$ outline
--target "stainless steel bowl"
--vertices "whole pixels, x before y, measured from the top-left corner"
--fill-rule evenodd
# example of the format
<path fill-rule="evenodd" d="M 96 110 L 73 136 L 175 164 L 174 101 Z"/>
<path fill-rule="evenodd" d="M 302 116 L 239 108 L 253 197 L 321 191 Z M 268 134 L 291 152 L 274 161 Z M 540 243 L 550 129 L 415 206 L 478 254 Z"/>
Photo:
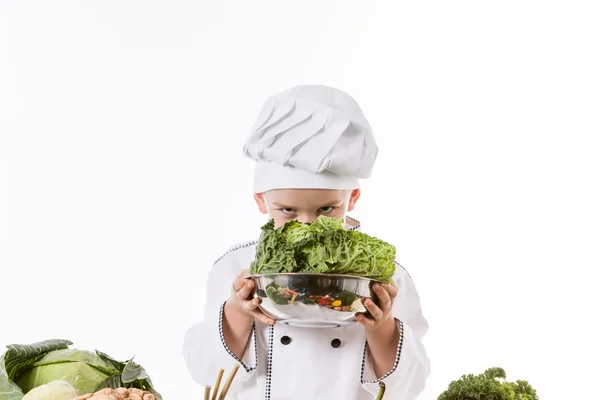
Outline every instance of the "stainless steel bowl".
<path fill-rule="evenodd" d="M 366 278 L 344 275 L 324 274 L 286 273 L 251 275 L 247 279 L 253 279 L 256 285 L 255 297 L 262 297 L 261 311 L 277 321 L 291 326 L 310 327 L 338 327 L 351 325 L 357 322 L 356 313 L 367 312 L 362 303 L 362 298 L 371 298 L 376 302 L 376 297 L 372 290 L 372 284 L 376 282 Z"/>

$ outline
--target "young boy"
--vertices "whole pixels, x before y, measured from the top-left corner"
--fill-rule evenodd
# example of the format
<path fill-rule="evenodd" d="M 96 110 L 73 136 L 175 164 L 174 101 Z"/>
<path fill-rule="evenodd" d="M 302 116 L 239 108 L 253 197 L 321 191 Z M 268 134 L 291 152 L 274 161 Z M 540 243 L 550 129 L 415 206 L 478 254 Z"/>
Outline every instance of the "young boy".
<path fill-rule="evenodd" d="M 234 246 L 214 264 L 208 278 L 204 321 L 191 327 L 186 336 L 183 354 L 192 377 L 201 385 L 212 384 L 220 368 L 229 369 L 234 362 L 242 365 L 227 398 L 244 400 L 343 399 L 374 399 L 380 389 L 379 382 L 386 383 L 385 399 L 413 400 L 422 392 L 429 372 L 429 360 L 422 342 L 429 325 L 423 316 L 416 288 L 407 272 L 398 264 L 392 284 L 373 287 L 379 298 L 377 305 L 368 299 L 365 304 L 371 315 L 359 314 L 357 324 L 336 328 L 308 328 L 278 324 L 258 310 L 260 300 L 252 297 L 254 283 L 243 279 L 254 257 L 257 240 Z M 369 125 L 357 103 L 347 94 L 337 89 L 321 86 L 298 86 L 268 99 L 244 148 L 245 154 L 256 161 L 254 197 L 260 211 L 273 219 L 277 227 L 292 219 L 310 223 L 320 215 L 344 219 L 347 229 L 360 229 L 360 222 L 347 216 L 360 197 L 359 180 L 369 178 L 378 150 Z"/>

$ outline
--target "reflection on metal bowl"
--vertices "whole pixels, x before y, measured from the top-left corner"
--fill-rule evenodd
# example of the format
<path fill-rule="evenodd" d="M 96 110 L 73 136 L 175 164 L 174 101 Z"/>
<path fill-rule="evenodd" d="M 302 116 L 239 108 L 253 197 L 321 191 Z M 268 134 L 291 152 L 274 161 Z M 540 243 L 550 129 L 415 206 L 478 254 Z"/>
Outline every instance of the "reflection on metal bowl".
<path fill-rule="evenodd" d="M 367 311 L 361 302 L 363 298 L 371 298 L 376 302 L 376 297 L 372 290 L 372 285 L 375 281 L 365 278 L 346 275 L 293 273 L 278 273 L 276 274 L 250 275 L 246 278 L 255 280 L 256 288 L 255 296 L 262 297 L 261 311 L 277 321 L 291 326 L 310 327 L 337 327 L 351 325 L 357 322 L 355 315 Z"/>

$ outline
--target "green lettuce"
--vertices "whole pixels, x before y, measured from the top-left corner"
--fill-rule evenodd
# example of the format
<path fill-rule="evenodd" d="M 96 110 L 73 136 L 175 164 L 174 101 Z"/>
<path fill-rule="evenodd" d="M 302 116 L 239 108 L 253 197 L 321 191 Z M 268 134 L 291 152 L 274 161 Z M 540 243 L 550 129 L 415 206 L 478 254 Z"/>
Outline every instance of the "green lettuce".
<path fill-rule="evenodd" d="M 131 359 L 124 362 L 120 362 L 101 352 L 97 351 L 93 352 L 69 348 L 71 341 L 54 339 L 27 345 L 15 344 L 7 346 L 7 351 L 0 357 L 0 400 L 22 400 L 23 395 L 35 388 L 57 380 L 65 381 L 82 394 L 92 393 L 104 388 L 116 388 L 120 387 L 137 388 L 154 393 L 157 398 L 161 399 L 160 394 L 155 391 L 148 375 L 145 370 Z"/>
<path fill-rule="evenodd" d="M 257 245 L 255 258 L 250 267 L 250 274 L 293 273 L 322 273 L 352 275 L 389 283 L 395 272 L 395 264 L 396 248 L 392 245 L 358 231 L 344 229 L 343 220 L 320 216 L 312 223 L 302 223 L 296 220 L 288 222 L 275 230 L 273 219 L 264 225 Z"/>

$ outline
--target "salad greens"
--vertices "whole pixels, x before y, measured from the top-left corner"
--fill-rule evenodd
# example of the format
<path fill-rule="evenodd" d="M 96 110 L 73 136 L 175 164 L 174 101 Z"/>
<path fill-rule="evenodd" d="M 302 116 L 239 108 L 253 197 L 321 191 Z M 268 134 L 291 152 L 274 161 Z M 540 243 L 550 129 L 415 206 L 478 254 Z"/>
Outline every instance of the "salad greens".
<path fill-rule="evenodd" d="M 257 246 L 255 259 L 251 265 L 250 274 L 289 273 L 319 273 L 342 274 L 368 278 L 386 283 L 390 282 L 395 272 L 395 264 L 396 248 L 388 243 L 360 232 L 344 229 L 343 220 L 320 216 L 312 223 L 302 223 L 296 220 L 288 222 L 275 230 L 273 219 L 263 226 L 261 235 Z"/>
<path fill-rule="evenodd" d="M 68 348 L 73 342 L 54 339 L 28 345 L 13 344 L 7 346 L 7 350 L 0 358 L 0 400 L 22 400 L 24 395 L 35 388 L 59 380 L 63 381 L 71 385 L 74 389 L 83 394 L 91 393 L 104 388 L 136 388 L 152 392 L 157 398 L 161 398 L 159 394 L 155 392 L 151 381 L 145 370 L 131 359 L 124 362 L 120 362 L 101 352 L 97 351 L 93 352 Z"/>

